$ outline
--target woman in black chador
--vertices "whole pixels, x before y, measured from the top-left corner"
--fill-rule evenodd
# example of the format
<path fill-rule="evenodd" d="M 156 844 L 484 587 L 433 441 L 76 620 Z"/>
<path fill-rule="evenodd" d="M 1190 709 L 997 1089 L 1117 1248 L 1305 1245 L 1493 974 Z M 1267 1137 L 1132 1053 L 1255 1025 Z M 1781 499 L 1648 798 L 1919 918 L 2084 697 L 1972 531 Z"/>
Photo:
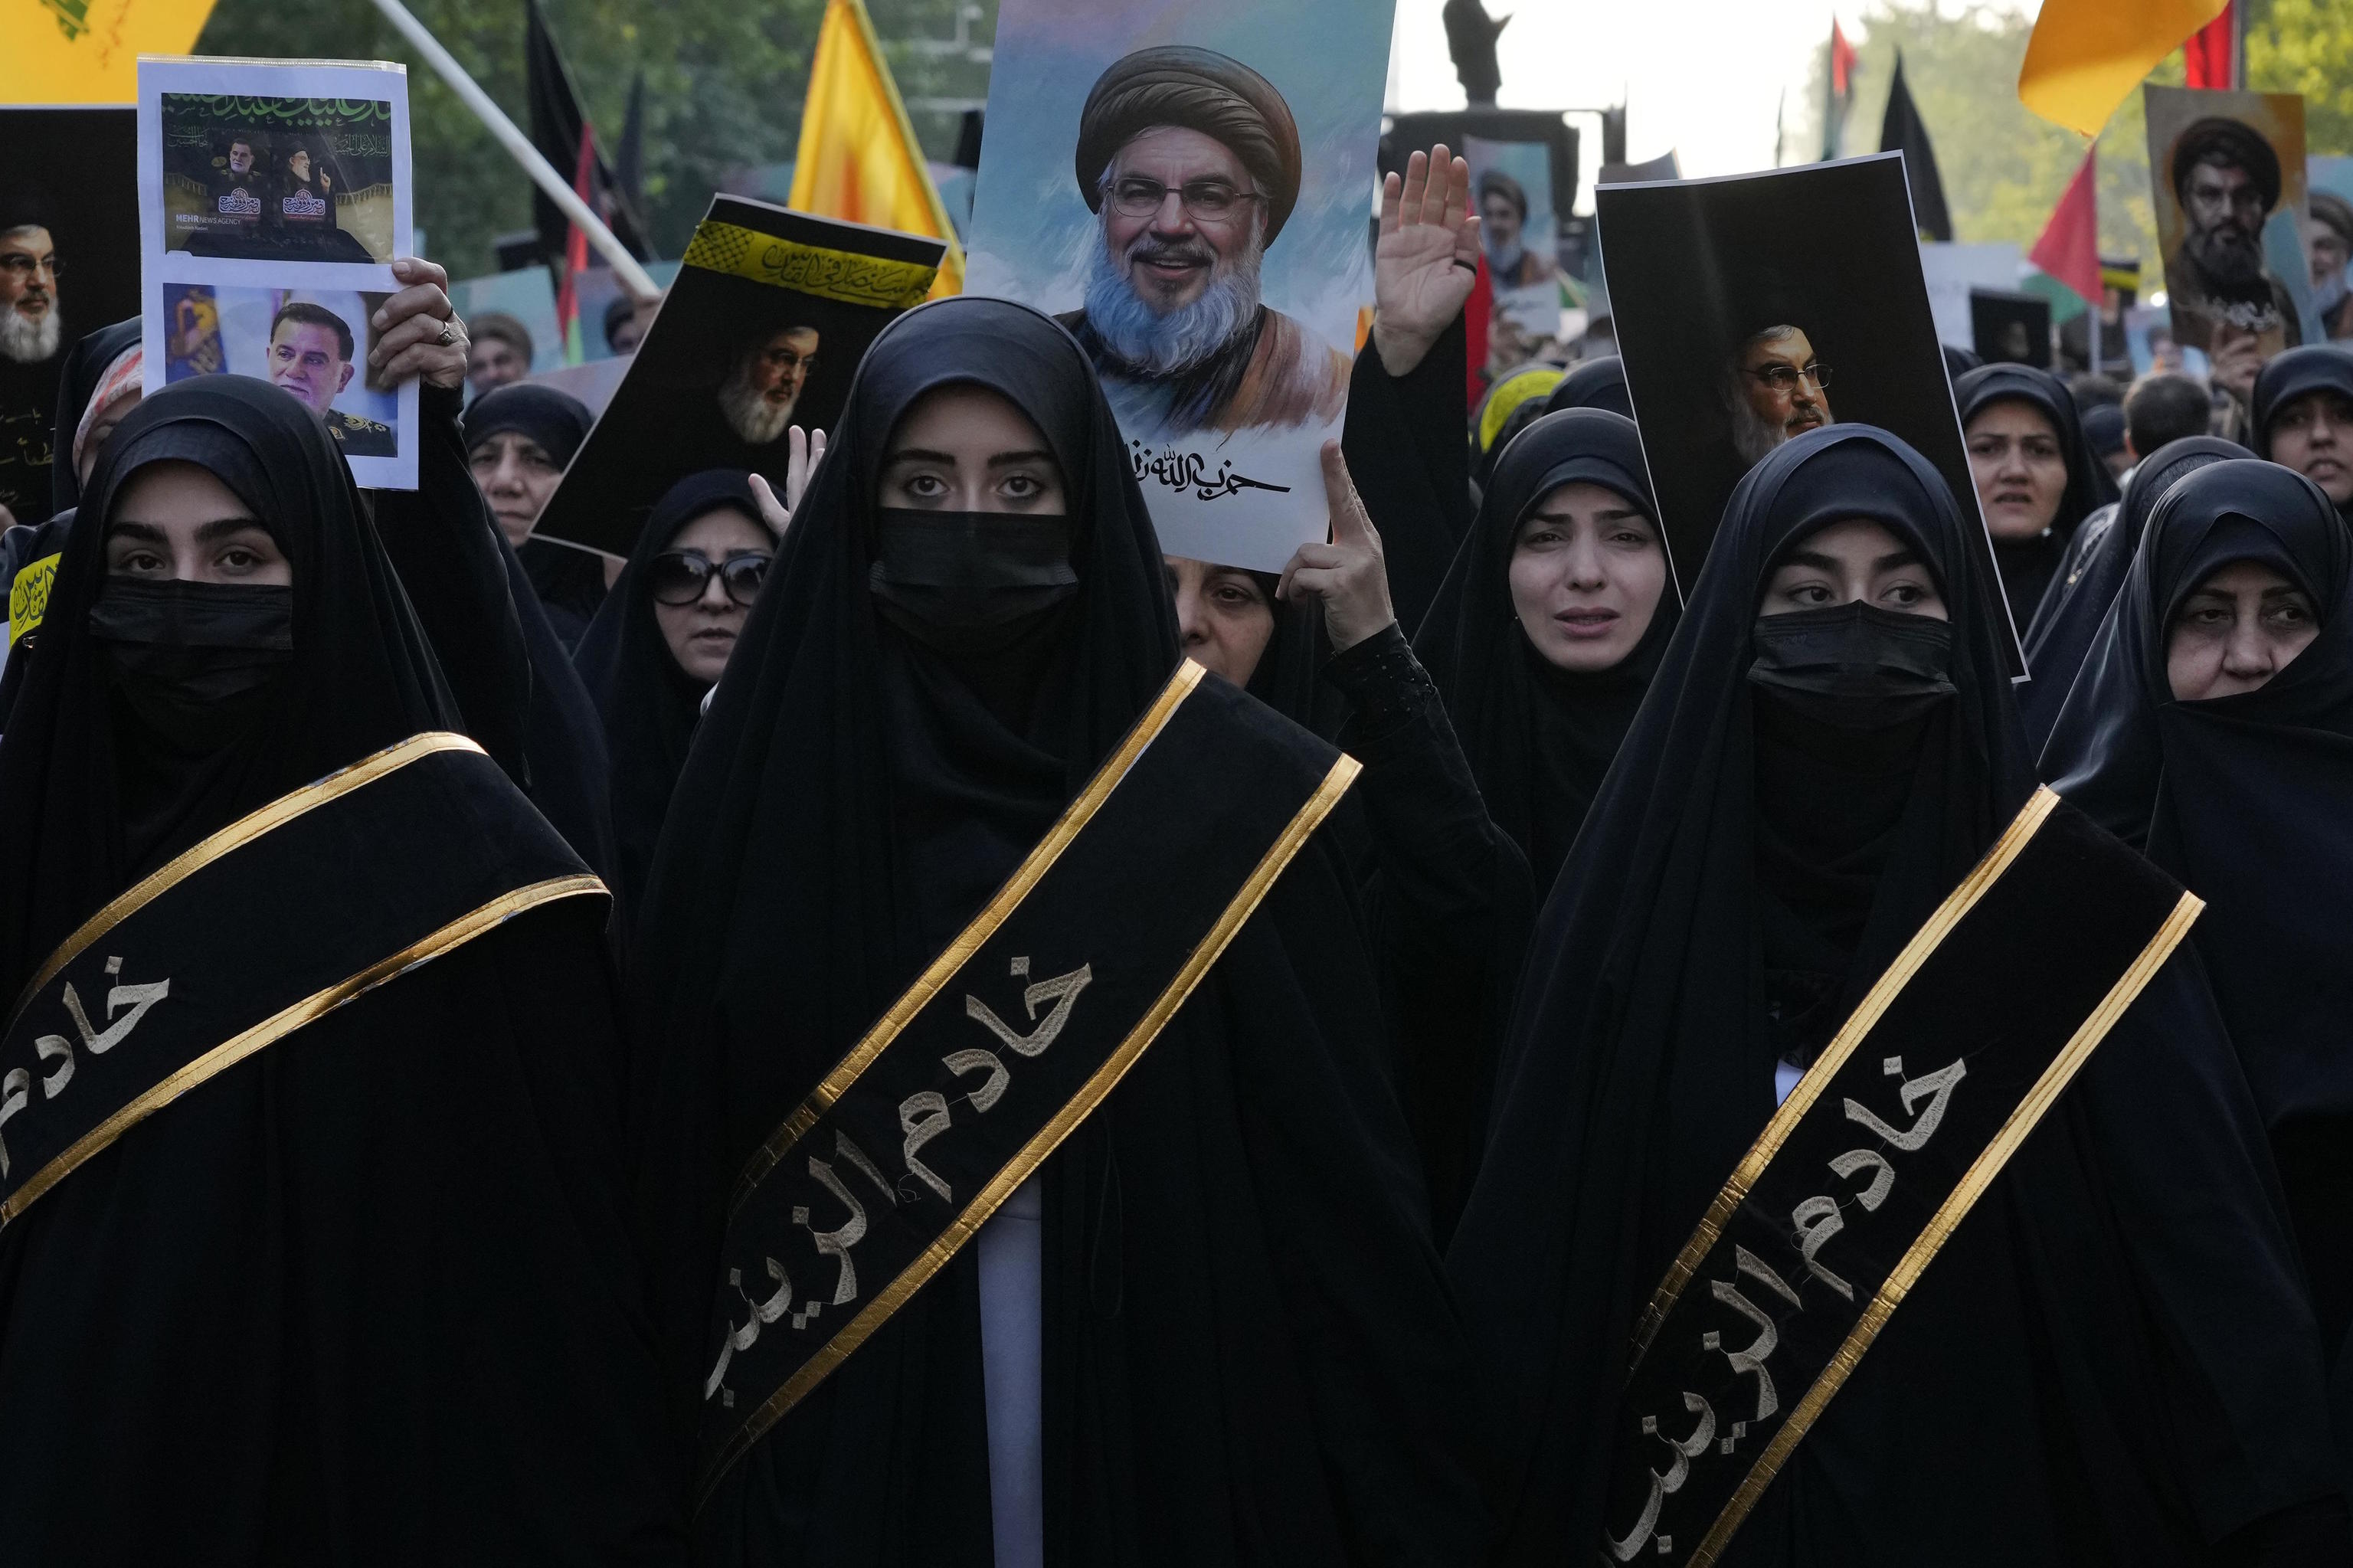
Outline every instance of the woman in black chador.
<path fill-rule="evenodd" d="M 2150 514 L 2176 482 L 2209 464 L 2246 455 L 2243 446 L 2213 436 L 2191 436 L 2165 444 L 2145 457 L 2136 468 L 2122 500 L 2085 519 L 2023 641 L 2031 680 L 2019 691 L 2030 746 L 2043 745 L 2131 567 Z"/>
<path fill-rule="evenodd" d="M 1107 840 L 1073 795 L 1185 680 L 1160 555 L 1113 420 L 1078 344 L 1044 316 L 1003 302 L 959 298 L 912 312 L 873 344 L 679 780 L 639 931 L 643 1208 L 681 1430 L 680 1485 L 702 1498 L 694 1528 L 701 1562 L 806 1564 L 1478 1563 L 1483 1547 L 1464 1346 L 1430 1242 L 1406 1127 L 1382 1076 L 1378 1001 L 1345 873 L 1320 832 L 1307 839 L 1216 963 L 1119 1083 L 1008 1196 L 1001 1209 L 811 1387 L 754 1381 L 756 1358 L 889 1300 L 876 1259 L 935 1204 L 901 1127 L 945 1195 L 972 1190 L 935 1155 L 1018 1114 L 1028 1075 L 1088 1049 L 1134 951 L 1099 944 L 1102 929 L 1189 898 L 1213 871 L 1156 863 L 1198 811 L 1285 788 L 1280 757 L 1311 757 L 1319 779 L 1336 754 L 1214 677 L 1204 677 L 1117 785 L 1187 770 L 1153 821 Z M 823 1189 L 774 1217 L 776 1250 L 733 1251 L 734 1234 L 805 1156 L 746 1164 L 857 1044 L 1025 861 L 1066 810 L 1087 825 L 1008 918 L 1044 932 L 1012 959 L 1030 1001 L 988 945 L 989 972 L 945 985 L 944 1039 L 987 1046 L 1008 994 L 1014 1026 L 1060 1032 L 1044 1055 L 1012 1057 L 1010 1085 L 922 1067 L 947 1092 L 874 1101 L 881 1134 L 810 1131 L 808 1165 L 862 1202 L 861 1221 L 808 1239 L 844 1211 Z M 1106 853 L 1155 872 L 1053 893 L 1053 876 Z M 823 1115 L 850 1115 L 894 1044 Z M 1224 714 L 1215 736 L 1180 736 L 1187 714 Z M 880 1027 L 919 1034 L 933 1010 Z M 746 1436 L 711 1463 L 712 1433 Z"/>
<path fill-rule="evenodd" d="M 2064 384 L 2052 373 L 2024 365 L 2006 363 L 1983 366 L 1957 378 L 1954 387 L 1978 499 L 2014 624 L 2024 635 L 2059 572 L 2076 529 L 2089 514 L 2118 499 L 2115 481 L 2084 436 L 2080 416 Z"/>
<path fill-rule="evenodd" d="M 1936 471 L 1883 430 L 1837 425 L 1778 448 L 1737 488 L 1664 661 L 1540 920 L 1499 1073 L 1493 1139 L 1448 1258 L 1493 1383 L 1509 1563 L 1594 1562 L 1608 1532 L 1620 1560 L 1688 1562 L 1708 1520 L 1647 1540 L 1625 1483 L 1651 1467 L 1655 1501 L 1680 1508 L 1763 1441 L 1733 1415 L 1802 1433 L 1721 1561 L 1771 1565 L 2334 1563 L 2353 1554 L 2332 1470 L 2317 1345 L 2263 1151 L 2261 1125 L 2194 961 L 2166 963 L 1972 1207 L 1809 1429 L 1789 1413 L 1815 1384 L 1788 1359 L 1810 1323 L 1843 1324 L 1871 1300 L 1867 1274 L 1843 1302 L 1799 1266 L 1793 1237 L 1746 1231 L 1770 1256 L 1708 1271 L 1723 1332 L 1687 1341 L 1721 1417 L 1697 1422 L 1670 1399 L 1641 1436 L 1620 1406 L 1642 1310 L 1785 1097 L 1914 933 L 2006 831 L 2034 788 L 2000 650 L 2008 636 Z M 1989 1013 L 1982 1035 L 1936 1037 L 1936 1013 L 1868 1034 L 1844 1078 L 1916 1126 L 1887 1149 L 1925 1148 L 1940 1118 L 1984 1115 L 2008 1019 L 2038 1019 L 2073 980 L 2066 941 L 2037 947 L 2028 986 L 2004 959 L 2000 997 L 1971 1001 L 1975 944 L 2011 938 L 1971 927 L 1919 970 Z M 1886 1159 L 1812 1082 L 1788 1149 L 1824 1124 L 1864 1175 Z M 1898 1153 L 1893 1202 L 1858 1180 L 1831 1186 L 1845 1229 L 1862 1236 L 1919 1179 Z M 1781 1314 L 1777 1363 L 1773 1341 L 1722 1305 L 1746 1293 Z M 1947 1105 L 1925 1096 L 1964 1068 L 1923 1072 L 1957 1047 L 1972 1071 Z M 2073 817 L 2068 844 L 2101 843 L 2099 865 L 2133 860 Z M 1885 1263 L 1924 1229 L 1925 1207 L 1891 1228 Z M 1872 1260 L 1840 1237 L 1819 1258 L 1832 1270 Z"/>
<path fill-rule="evenodd" d="M 581 642 L 577 663 L 602 720 L 612 766 L 611 792 L 625 895 L 631 908 L 641 899 L 657 842 L 706 695 L 729 660 L 776 548 L 745 471 L 716 469 L 683 478 L 656 503 L 621 576 Z"/>
<path fill-rule="evenodd" d="M 2216 464 L 2176 483 L 2150 519 L 2143 546 L 2042 759 L 2053 784 L 2209 901 L 2194 936 L 2273 1144 L 2343 1408 L 2348 1330 L 2353 1330 L 2353 544 L 2327 495 L 2308 479 L 2266 462 L 2242 460 Z"/>
<path fill-rule="evenodd" d="M 159 391 L 121 424 L 93 471 L 0 759 L 0 989 L 13 1002 L 0 1070 L 0 1528 L 11 1563 L 127 1562 L 202 1553 L 243 1562 L 668 1561 L 676 1555 L 675 1508 L 654 1483 L 654 1378 L 617 1154 L 619 1045 L 596 885 L 497 767 L 457 734 L 465 724 L 335 446 L 316 417 L 266 382 L 218 376 Z M 299 812 L 261 809 L 372 758 Z"/>

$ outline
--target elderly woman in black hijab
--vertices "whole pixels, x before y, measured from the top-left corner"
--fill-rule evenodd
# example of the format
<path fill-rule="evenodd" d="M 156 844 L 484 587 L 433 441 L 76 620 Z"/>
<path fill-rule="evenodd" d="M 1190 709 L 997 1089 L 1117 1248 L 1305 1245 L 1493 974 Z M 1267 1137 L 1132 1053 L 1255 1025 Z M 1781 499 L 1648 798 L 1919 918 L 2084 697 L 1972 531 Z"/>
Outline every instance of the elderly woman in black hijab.
<path fill-rule="evenodd" d="M 2052 582 L 2023 640 L 2031 681 L 2018 690 L 2029 744 L 2038 749 L 2047 741 L 2081 667 L 2132 567 L 2149 515 L 2175 482 L 2208 464 L 2244 457 L 2245 448 L 2219 437 L 2193 436 L 2162 445 L 2137 465 L 2122 500 L 2088 516 L 2070 546 L 2063 574 Z"/>
<path fill-rule="evenodd" d="M 2019 911 L 2083 902 L 2085 879 L 2115 877 L 2179 921 L 2179 891 L 2078 815 L 2018 816 L 2034 787 L 2009 692 L 2002 625 L 1936 470 L 1884 431 L 1841 424 L 1788 441 L 1743 479 L 1646 701 L 1543 915 L 1502 1064 L 1493 1140 L 1448 1259 L 1494 1380 L 1508 1545 L 1502 1563 L 1682 1560 L 1734 1529 L 1728 1561 L 1764 1564 L 2343 1562 L 2348 1527 L 2330 1462 L 2316 1339 L 2273 1201 L 2254 1113 L 2194 963 L 2152 967 L 2137 930 L 2075 980 L 2108 916 L 2070 906 L 2058 931 L 2018 930 Z M 2057 1051 L 2133 954 L 2147 985 L 2033 1133 L 2000 1163 L 2005 1110 L 2035 1077 L 1998 1065 L 2028 1037 Z M 2046 869 L 1993 925 L 1923 926 L 1996 842 Z M 1781 1165 L 1839 1150 L 1837 1195 L 1766 1212 L 1763 1200 L 1818 1178 Z M 1920 1166 L 1941 1121 L 1952 1143 L 1928 1191 Z M 1889 1272 L 1898 1256 L 1926 1257 L 1925 1275 Z M 2021 832 L 2060 834 L 2047 861 Z"/>
<path fill-rule="evenodd" d="M 691 753 L 656 860 L 637 957 L 645 1046 L 636 1086 L 645 1234 L 659 1263 L 657 1319 L 686 1429 L 699 1428 L 696 1538 L 709 1563 L 1476 1563 L 1484 1545 L 1463 1351 L 1431 1247 L 1406 1128 L 1381 1075 L 1381 1022 L 1347 879 L 1314 824 L 1350 770 L 1329 748 L 1197 667 L 1181 670 L 1161 558 L 1111 416 L 1078 343 L 1045 317 L 1005 302 L 965 297 L 913 311 L 875 341 Z M 1164 953 L 1140 925 L 1222 907 L 1188 998 L 1172 991 L 1129 1028 Z M 1134 1065 L 1108 1081 L 1092 1065 L 1122 1037 Z M 1238 856 L 1260 864 L 1229 904 Z"/>
<path fill-rule="evenodd" d="M 654 1384 L 617 1153 L 619 1044 L 598 885 L 499 769 L 467 738 L 439 665 L 323 424 L 265 381 L 216 376 L 161 390 L 121 423 L 93 471 L 0 762 L 0 991 L 15 1001 L 0 1058 L 0 1499 L 12 1559 L 127 1562 L 177 1555 L 192 1539 L 243 1561 L 675 1560 L 673 1506 L 653 1483 Z"/>
<path fill-rule="evenodd" d="M 533 528 L 595 419 L 581 401 L 555 388 L 523 382 L 497 387 L 477 398 L 464 412 L 463 432 L 470 468 L 504 537 L 519 557 L 551 626 L 567 652 L 574 650 L 607 594 L 604 559 L 592 553 L 530 537 Z"/>
<path fill-rule="evenodd" d="M 2073 398 L 2056 375 L 2031 366 L 2001 362 L 1968 372 L 1954 384 L 1979 506 L 1989 534 L 2013 623 L 2022 630 L 2032 621 L 2078 525 L 2095 509 L 2117 500 L 2116 482 L 2086 442 Z"/>
<path fill-rule="evenodd" d="M 776 548 L 745 471 L 719 470 L 689 476 L 674 485 L 654 505 L 628 565 L 582 643 L 578 662 L 604 725 L 625 895 L 633 907 L 643 893 L 657 842 L 706 696 L 724 669 Z"/>
<path fill-rule="evenodd" d="M 2151 518 L 2144 544 L 2043 759 L 2056 786 L 2200 893 L 2210 907 L 2193 932 L 2273 1143 L 2344 1404 L 2345 1341 L 2353 1326 L 2353 538 L 2318 486 L 2274 465 L 2244 460 L 2218 463 L 2174 484 Z"/>
<path fill-rule="evenodd" d="M 2257 455 L 2290 468 L 2316 483 L 2341 514 L 2353 516 L 2353 348 L 2332 343 L 2293 348 L 2269 360 L 2256 379 L 2253 400 L 2253 447 Z"/>

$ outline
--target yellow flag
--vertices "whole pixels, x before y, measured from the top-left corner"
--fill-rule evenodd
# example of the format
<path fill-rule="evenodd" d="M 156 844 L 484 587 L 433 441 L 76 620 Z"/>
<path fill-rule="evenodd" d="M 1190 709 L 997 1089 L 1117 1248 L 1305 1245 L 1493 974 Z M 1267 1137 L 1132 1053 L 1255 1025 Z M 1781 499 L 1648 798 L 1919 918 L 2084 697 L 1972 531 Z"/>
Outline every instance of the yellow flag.
<path fill-rule="evenodd" d="M 965 261 L 881 48 L 863 0 L 828 0 L 813 63 L 788 207 L 803 212 L 944 239 L 947 248 L 930 297 L 945 297 L 961 291 Z"/>
<path fill-rule="evenodd" d="M 2018 83 L 2021 100 L 2036 113 L 2087 136 L 2096 136 L 2116 108 L 2153 67 L 2224 10 L 2229 0 L 2045 0 L 2033 29 Z"/>
<path fill-rule="evenodd" d="M 0 36 L 7 40 L 0 51 L 0 104 L 129 104 L 136 100 L 136 63 L 139 54 L 186 54 L 192 50 L 214 0 L 0 0 Z"/>

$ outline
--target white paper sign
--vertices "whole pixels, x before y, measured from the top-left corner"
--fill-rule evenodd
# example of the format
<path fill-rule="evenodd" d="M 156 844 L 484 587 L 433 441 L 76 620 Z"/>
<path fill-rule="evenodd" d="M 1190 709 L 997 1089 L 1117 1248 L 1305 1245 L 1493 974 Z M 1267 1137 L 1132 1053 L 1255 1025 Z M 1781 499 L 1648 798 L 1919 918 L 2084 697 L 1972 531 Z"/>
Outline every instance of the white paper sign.
<path fill-rule="evenodd" d="M 1974 350 L 1975 334 L 1969 296 L 1972 288 L 2013 292 L 2018 287 L 2021 253 L 2016 243 L 1966 243 L 1922 242 L 1919 248 L 1931 311 L 1940 343 Z"/>

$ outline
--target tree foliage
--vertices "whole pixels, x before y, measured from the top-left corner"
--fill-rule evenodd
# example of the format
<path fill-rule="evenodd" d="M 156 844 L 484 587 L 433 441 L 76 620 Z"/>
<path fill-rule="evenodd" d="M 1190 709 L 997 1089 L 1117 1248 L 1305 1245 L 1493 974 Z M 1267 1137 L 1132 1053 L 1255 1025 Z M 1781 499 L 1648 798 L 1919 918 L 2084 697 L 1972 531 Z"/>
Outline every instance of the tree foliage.
<path fill-rule="evenodd" d="M 2253 0 L 2245 36 L 2249 85 L 2262 90 L 2299 92 L 2305 97 L 2308 151 L 2318 154 L 2353 154 L 2353 7 L 2341 0 Z"/>
<path fill-rule="evenodd" d="M 657 250 L 675 257 L 714 192 L 736 171 L 793 158 L 823 0 L 543 0 L 544 11 L 608 159 L 617 144 L 634 73 L 645 73 L 644 170 L 649 221 Z M 530 187 L 522 171 L 367 0 L 312 0 L 295 7 L 272 0 L 219 0 L 197 44 L 198 53 L 291 58 L 390 59 L 408 64 L 417 221 L 432 255 L 461 277 L 492 270 L 494 237 L 531 227 Z M 910 97 L 985 97 L 987 66 L 908 48 L 909 39 L 953 37 L 959 7 L 975 9 L 972 36 L 984 44 L 994 35 L 996 0 L 868 0 L 903 93 Z M 522 0 L 408 0 L 409 7 L 518 123 L 526 124 Z M 921 112 L 913 118 L 928 156 L 944 160 L 953 152 L 957 125 L 954 115 Z"/>

